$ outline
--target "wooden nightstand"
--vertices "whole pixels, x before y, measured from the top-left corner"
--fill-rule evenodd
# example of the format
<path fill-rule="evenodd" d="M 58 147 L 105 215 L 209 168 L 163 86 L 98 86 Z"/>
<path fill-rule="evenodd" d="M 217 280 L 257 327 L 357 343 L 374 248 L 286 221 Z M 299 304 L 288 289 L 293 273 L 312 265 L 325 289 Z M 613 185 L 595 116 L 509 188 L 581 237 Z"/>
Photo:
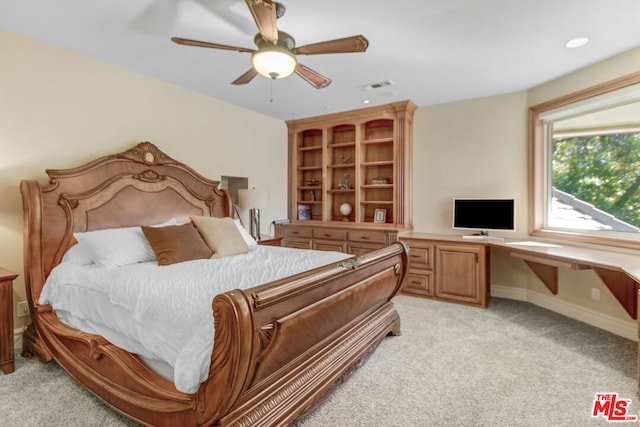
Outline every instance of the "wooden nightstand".
<path fill-rule="evenodd" d="M 0 268 L 0 367 L 5 374 L 13 373 L 14 369 L 13 315 L 13 281 L 18 275 L 9 271 Z"/>
<path fill-rule="evenodd" d="M 267 236 L 269 237 L 261 238 L 258 242 L 259 245 L 276 246 L 281 246 L 281 242 L 283 238 L 284 237 L 275 237 Z"/>

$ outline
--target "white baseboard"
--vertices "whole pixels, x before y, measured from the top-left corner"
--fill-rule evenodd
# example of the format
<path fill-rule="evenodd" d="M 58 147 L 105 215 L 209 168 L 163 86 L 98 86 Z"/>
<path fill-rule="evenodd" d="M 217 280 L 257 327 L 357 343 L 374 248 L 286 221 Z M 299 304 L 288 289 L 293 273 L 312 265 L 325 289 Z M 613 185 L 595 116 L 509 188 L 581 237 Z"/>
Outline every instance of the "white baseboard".
<path fill-rule="evenodd" d="M 628 321 L 617 318 L 567 302 L 555 297 L 545 295 L 531 290 L 497 285 L 491 284 L 491 295 L 496 297 L 529 302 L 533 304 L 583 322 L 621 336 L 634 341 L 638 341 L 638 326 L 636 321 L 630 320 Z"/>

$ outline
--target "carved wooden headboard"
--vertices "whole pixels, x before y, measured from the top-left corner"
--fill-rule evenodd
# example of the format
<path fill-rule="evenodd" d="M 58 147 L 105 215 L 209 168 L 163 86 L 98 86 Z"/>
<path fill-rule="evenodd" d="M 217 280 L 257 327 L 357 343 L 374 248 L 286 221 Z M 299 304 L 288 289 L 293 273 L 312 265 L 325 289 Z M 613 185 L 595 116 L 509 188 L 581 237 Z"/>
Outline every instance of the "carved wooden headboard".
<path fill-rule="evenodd" d="M 78 232 L 108 228 L 157 224 L 169 219 L 198 215 L 221 217 L 233 215 L 233 201 L 228 191 L 219 189 L 219 181 L 207 179 L 191 168 L 169 157 L 150 142 L 143 142 L 128 151 L 103 157 L 77 168 L 61 170 L 46 170 L 51 182 L 43 186 L 32 180 L 21 181 L 24 215 L 24 239 L 25 279 L 30 305 L 34 307 L 46 278 L 50 272 L 60 261 L 65 251 L 74 243 L 73 232 Z"/>

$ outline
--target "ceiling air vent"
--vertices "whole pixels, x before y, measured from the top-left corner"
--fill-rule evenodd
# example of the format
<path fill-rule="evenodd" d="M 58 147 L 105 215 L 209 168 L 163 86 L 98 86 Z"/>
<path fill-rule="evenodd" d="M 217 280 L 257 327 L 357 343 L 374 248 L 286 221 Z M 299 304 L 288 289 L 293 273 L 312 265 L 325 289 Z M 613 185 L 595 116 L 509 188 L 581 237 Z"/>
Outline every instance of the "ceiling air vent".
<path fill-rule="evenodd" d="M 394 82 L 390 80 L 385 80 L 383 81 L 382 81 L 370 84 L 365 88 L 368 90 L 374 90 L 383 88 L 394 85 Z"/>

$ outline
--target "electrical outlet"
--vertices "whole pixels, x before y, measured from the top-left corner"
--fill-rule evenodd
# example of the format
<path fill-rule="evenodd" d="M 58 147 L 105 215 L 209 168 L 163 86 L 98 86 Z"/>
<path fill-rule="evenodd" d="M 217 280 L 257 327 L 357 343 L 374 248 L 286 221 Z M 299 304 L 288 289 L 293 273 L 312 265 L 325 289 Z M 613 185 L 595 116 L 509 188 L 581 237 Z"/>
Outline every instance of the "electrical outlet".
<path fill-rule="evenodd" d="M 18 302 L 18 307 L 17 305 L 18 311 L 18 317 L 29 317 L 29 309 L 27 301 L 20 301 L 22 302 Z"/>
<path fill-rule="evenodd" d="M 596 288 L 592 288 L 591 291 L 591 296 L 592 300 L 599 301 L 600 299 L 600 289 Z"/>

